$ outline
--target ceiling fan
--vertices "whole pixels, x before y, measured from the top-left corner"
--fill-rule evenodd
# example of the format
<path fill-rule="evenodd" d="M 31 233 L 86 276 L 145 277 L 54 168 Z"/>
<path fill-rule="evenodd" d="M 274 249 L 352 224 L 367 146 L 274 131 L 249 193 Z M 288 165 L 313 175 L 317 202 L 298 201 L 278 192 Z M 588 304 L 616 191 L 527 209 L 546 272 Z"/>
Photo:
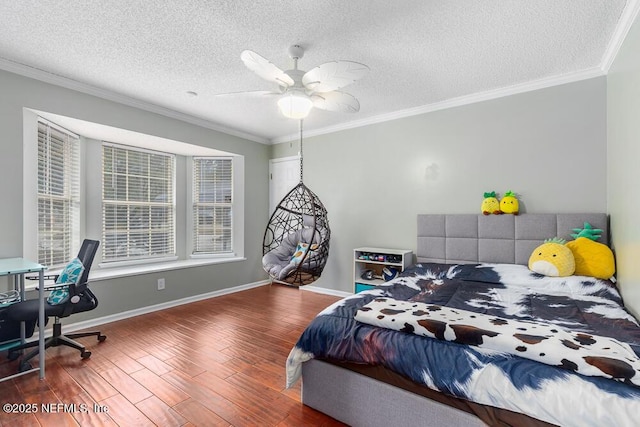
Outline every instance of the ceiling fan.
<path fill-rule="evenodd" d="M 360 110 L 360 105 L 358 101 L 353 95 L 337 90 L 352 83 L 366 75 L 369 69 L 365 64 L 349 61 L 333 61 L 322 64 L 306 72 L 298 69 L 298 60 L 304 56 L 304 49 L 298 45 L 293 45 L 288 50 L 289 55 L 293 62 L 293 68 L 285 72 L 265 58 L 253 51 L 247 49 L 241 53 L 241 58 L 246 67 L 264 79 L 277 84 L 279 88 L 279 92 L 265 92 L 269 94 L 276 94 L 281 96 L 277 102 L 281 112 L 287 117 L 297 119 L 304 119 L 313 107 L 329 111 L 354 113 Z"/>

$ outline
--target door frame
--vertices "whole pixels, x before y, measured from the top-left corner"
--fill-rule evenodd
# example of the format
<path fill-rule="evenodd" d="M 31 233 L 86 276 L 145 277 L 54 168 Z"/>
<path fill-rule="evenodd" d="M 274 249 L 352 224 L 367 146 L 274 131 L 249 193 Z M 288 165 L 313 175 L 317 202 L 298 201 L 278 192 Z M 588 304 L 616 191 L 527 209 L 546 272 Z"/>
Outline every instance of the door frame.
<path fill-rule="evenodd" d="M 288 156 L 279 158 L 269 159 L 269 178 L 268 176 L 269 183 L 269 199 L 268 216 L 270 217 L 280 200 L 273 200 L 274 196 L 273 166 L 275 163 L 290 162 L 294 161 L 298 163 L 298 176 L 300 167 L 299 169 L 300 155 L 296 155 L 292 156 Z"/>

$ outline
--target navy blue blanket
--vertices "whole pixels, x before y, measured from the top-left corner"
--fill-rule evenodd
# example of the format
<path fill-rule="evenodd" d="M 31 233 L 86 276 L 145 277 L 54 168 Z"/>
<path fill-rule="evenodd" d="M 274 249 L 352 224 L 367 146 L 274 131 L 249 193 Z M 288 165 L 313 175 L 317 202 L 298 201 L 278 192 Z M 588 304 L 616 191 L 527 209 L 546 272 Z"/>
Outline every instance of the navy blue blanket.
<path fill-rule="evenodd" d="M 301 362 L 315 358 L 381 365 L 431 389 L 479 403 L 523 413 L 541 420 L 565 426 L 637 425 L 637 418 L 640 413 L 640 388 L 601 377 L 588 377 L 577 374 L 568 367 L 552 366 L 504 353 L 377 327 L 355 321 L 357 309 L 379 297 L 389 297 L 397 300 L 414 301 L 461 309 L 503 318 L 548 323 L 570 331 L 611 337 L 629 345 L 636 354 L 640 355 L 640 328 L 636 319 L 625 310 L 620 296 L 613 283 L 583 276 L 552 278 L 533 273 L 524 266 L 501 264 L 468 265 L 418 264 L 383 286 L 345 298 L 322 311 L 305 330 L 287 360 L 288 387 L 299 378 Z"/>

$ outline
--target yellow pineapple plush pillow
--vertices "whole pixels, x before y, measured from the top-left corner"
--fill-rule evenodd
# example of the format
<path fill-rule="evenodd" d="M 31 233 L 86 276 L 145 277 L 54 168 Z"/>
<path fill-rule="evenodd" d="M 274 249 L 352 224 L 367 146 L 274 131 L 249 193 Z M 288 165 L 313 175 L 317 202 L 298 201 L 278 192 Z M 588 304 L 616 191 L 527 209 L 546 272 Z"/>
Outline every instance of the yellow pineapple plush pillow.
<path fill-rule="evenodd" d="M 509 190 L 504 195 L 500 201 L 500 211 L 505 214 L 510 214 L 519 215 L 519 202 L 515 193 Z"/>
<path fill-rule="evenodd" d="M 615 270 L 615 261 L 613 253 L 609 247 L 601 243 L 594 241 L 599 238 L 602 231 L 601 229 L 595 229 L 588 223 L 584 223 L 584 228 L 572 229 L 576 233 L 571 235 L 575 240 L 566 243 L 573 253 L 575 260 L 575 275 L 589 276 L 607 280 L 613 277 Z"/>
<path fill-rule="evenodd" d="M 530 270 L 546 276 L 557 277 L 564 277 L 572 275 L 575 270 L 575 261 L 571 250 L 566 247 L 564 239 L 555 238 L 548 239 L 541 245 L 535 248 L 530 257 L 528 262 L 528 266 Z"/>
<path fill-rule="evenodd" d="M 501 214 L 500 208 L 500 204 L 496 195 L 495 191 L 490 192 L 485 192 L 483 200 L 481 206 L 481 210 L 482 214 L 486 215 L 495 214 Z"/>

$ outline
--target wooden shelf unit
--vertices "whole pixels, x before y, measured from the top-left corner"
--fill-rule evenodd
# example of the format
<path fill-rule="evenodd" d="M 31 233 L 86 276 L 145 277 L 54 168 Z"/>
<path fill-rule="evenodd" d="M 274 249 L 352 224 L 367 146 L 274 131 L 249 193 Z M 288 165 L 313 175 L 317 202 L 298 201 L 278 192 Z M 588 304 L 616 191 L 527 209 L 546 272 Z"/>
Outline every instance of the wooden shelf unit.
<path fill-rule="evenodd" d="M 377 285 L 384 283 L 383 274 L 384 267 L 394 268 L 400 273 L 406 268 L 413 264 L 413 252 L 410 250 L 368 247 L 361 247 L 354 249 L 353 261 L 354 292 L 355 293 L 370 289 Z M 367 270 L 373 270 L 374 279 L 366 279 L 362 277 L 363 273 Z"/>

